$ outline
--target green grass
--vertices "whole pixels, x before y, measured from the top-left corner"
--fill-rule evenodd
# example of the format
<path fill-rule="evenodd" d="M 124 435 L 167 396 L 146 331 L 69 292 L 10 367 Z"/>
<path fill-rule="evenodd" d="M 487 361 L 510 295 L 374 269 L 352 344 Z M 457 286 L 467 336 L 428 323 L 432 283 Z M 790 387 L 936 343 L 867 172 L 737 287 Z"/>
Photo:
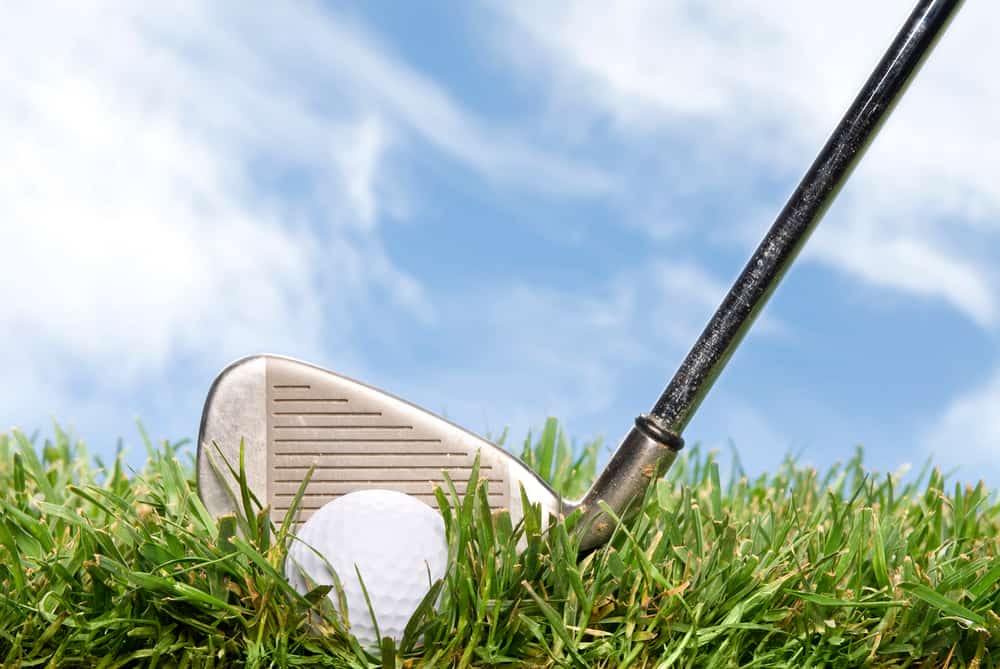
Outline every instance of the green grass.
<path fill-rule="evenodd" d="M 0 437 L 0 663 L 9 666 L 173 666 L 488 667 L 499 666 L 690 667 L 783 666 L 990 667 L 1000 663 L 1000 502 L 983 487 L 950 486 L 936 469 L 903 486 L 898 477 L 874 476 L 864 470 L 860 450 L 845 464 L 820 473 L 789 460 L 777 472 L 750 481 L 738 474 L 724 483 L 713 455 L 691 448 L 649 493 L 635 522 L 620 528 L 610 545 L 579 559 L 570 519 L 544 532 L 537 511 L 515 525 L 506 514 L 491 514 L 482 485 L 463 498 L 448 490 L 440 494 L 453 558 L 436 611 L 429 596 L 398 648 L 389 642 L 373 657 L 352 642 L 321 589 L 299 597 L 281 576 L 288 527 L 274 527 L 250 499 L 251 515 L 215 521 L 202 507 L 193 488 L 190 456 L 167 443 L 152 449 L 142 473 L 129 476 L 121 461 L 93 464 L 83 447 L 58 430 L 52 442 L 34 444 L 18 432 Z M 576 458 L 553 420 L 523 457 L 569 495 L 578 495 L 593 475 L 598 446 L 590 444 Z M 310 615 L 326 633 L 310 634 Z"/>

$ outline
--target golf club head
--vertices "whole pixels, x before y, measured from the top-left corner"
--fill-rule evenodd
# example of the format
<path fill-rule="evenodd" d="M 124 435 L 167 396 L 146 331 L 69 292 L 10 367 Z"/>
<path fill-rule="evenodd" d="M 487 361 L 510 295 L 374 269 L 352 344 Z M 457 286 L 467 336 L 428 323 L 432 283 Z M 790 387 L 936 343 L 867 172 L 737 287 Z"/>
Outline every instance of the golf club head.
<path fill-rule="evenodd" d="M 502 449 L 436 415 L 370 386 L 303 362 L 275 355 L 259 355 L 240 359 L 221 372 L 210 389 L 203 412 L 198 444 L 197 471 L 199 495 L 213 516 L 236 512 L 239 486 L 229 467 L 239 471 L 240 442 L 244 443 L 244 463 L 248 487 L 270 511 L 273 522 L 281 523 L 311 465 L 315 467 L 295 519 L 302 523 L 327 502 L 350 492 L 374 488 L 401 491 L 436 508 L 435 487 L 445 487 L 444 471 L 463 494 L 475 460 L 480 458 L 480 477 L 488 479 L 489 507 L 509 510 L 515 522 L 523 516 L 521 487 L 530 502 L 540 504 L 545 516 L 566 513 L 570 507 L 529 467 Z"/>

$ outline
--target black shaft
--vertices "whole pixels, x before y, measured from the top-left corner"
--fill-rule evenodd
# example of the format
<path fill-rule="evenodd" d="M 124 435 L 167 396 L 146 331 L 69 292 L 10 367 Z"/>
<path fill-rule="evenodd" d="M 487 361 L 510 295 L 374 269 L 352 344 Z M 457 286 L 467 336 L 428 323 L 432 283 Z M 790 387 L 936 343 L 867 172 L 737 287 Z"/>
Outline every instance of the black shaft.
<path fill-rule="evenodd" d="M 789 200 L 650 413 L 663 422 L 663 426 L 677 434 L 681 433 L 746 333 L 871 141 L 947 22 L 962 0 L 921 0 L 910 16 Z"/>

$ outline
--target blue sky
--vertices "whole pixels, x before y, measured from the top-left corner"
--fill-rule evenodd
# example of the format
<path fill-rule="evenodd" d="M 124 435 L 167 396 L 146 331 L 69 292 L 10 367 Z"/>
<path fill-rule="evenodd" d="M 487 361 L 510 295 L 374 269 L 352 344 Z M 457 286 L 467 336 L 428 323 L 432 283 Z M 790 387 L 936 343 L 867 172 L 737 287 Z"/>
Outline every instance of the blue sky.
<path fill-rule="evenodd" d="M 137 464 L 144 454 L 133 421 L 140 418 L 154 438 L 195 438 L 203 397 L 216 373 L 236 357 L 265 350 L 306 359 L 390 391 L 484 434 L 510 426 L 517 438 L 555 414 L 578 440 L 602 435 L 610 446 L 655 399 L 911 7 L 909 0 L 868 3 L 644 3 L 312 3 L 267 5 L 30 4 L 9 8 L 0 53 L 0 236 L 6 278 L 0 297 L 0 425 L 49 434 L 52 418 L 72 427 L 95 454 L 110 455 L 120 436 Z M 1000 5 L 970 2 L 962 11 L 685 433 L 688 441 L 726 450 L 732 441 L 750 473 L 772 468 L 790 451 L 821 467 L 864 445 L 869 463 L 883 471 L 921 465 L 931 453 L 941 467 L 1000 486 L 1000 359 L 997 333 L 1000 245 L 999 45 L 992 35 Z"/>

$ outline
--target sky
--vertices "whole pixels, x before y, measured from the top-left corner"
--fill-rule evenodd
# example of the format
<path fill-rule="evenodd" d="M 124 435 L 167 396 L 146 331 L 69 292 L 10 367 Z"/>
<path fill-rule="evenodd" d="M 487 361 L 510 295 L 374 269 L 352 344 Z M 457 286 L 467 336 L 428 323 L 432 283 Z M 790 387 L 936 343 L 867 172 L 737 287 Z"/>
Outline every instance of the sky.
<path fill-rule="evenodd" d="M 912 7 L 909 2 L 629 2 L 16 3 L 6 8 L 0 35 L 0 238 L 4 279 L 0 286 L 0 431 L 16 426 L 45 440 L 58 422 L 107 459 L 121 441 L 135 467 L 146 457 L 136 421 L 156 440 L 195 440 L 204 397 L 215 375 L 233 359 L 264 351 L 305 359 L 405 398 L 479 433 L 495 436 L 508 426 L 516 443 L 554 414 L 579 444 L 600 436 L 609 450 L 657 397 Z M 928 459 L 961 480 L 1000 486 L 1000 160 L 998 3 L 967 2 L 685 432 L 686 442 L 737 454 L 750 475 L 772 470 L 790 453 L 819 468 L 846 458 L 863 444 L 868 465 L 883 472 L 920 467 Z"/>

